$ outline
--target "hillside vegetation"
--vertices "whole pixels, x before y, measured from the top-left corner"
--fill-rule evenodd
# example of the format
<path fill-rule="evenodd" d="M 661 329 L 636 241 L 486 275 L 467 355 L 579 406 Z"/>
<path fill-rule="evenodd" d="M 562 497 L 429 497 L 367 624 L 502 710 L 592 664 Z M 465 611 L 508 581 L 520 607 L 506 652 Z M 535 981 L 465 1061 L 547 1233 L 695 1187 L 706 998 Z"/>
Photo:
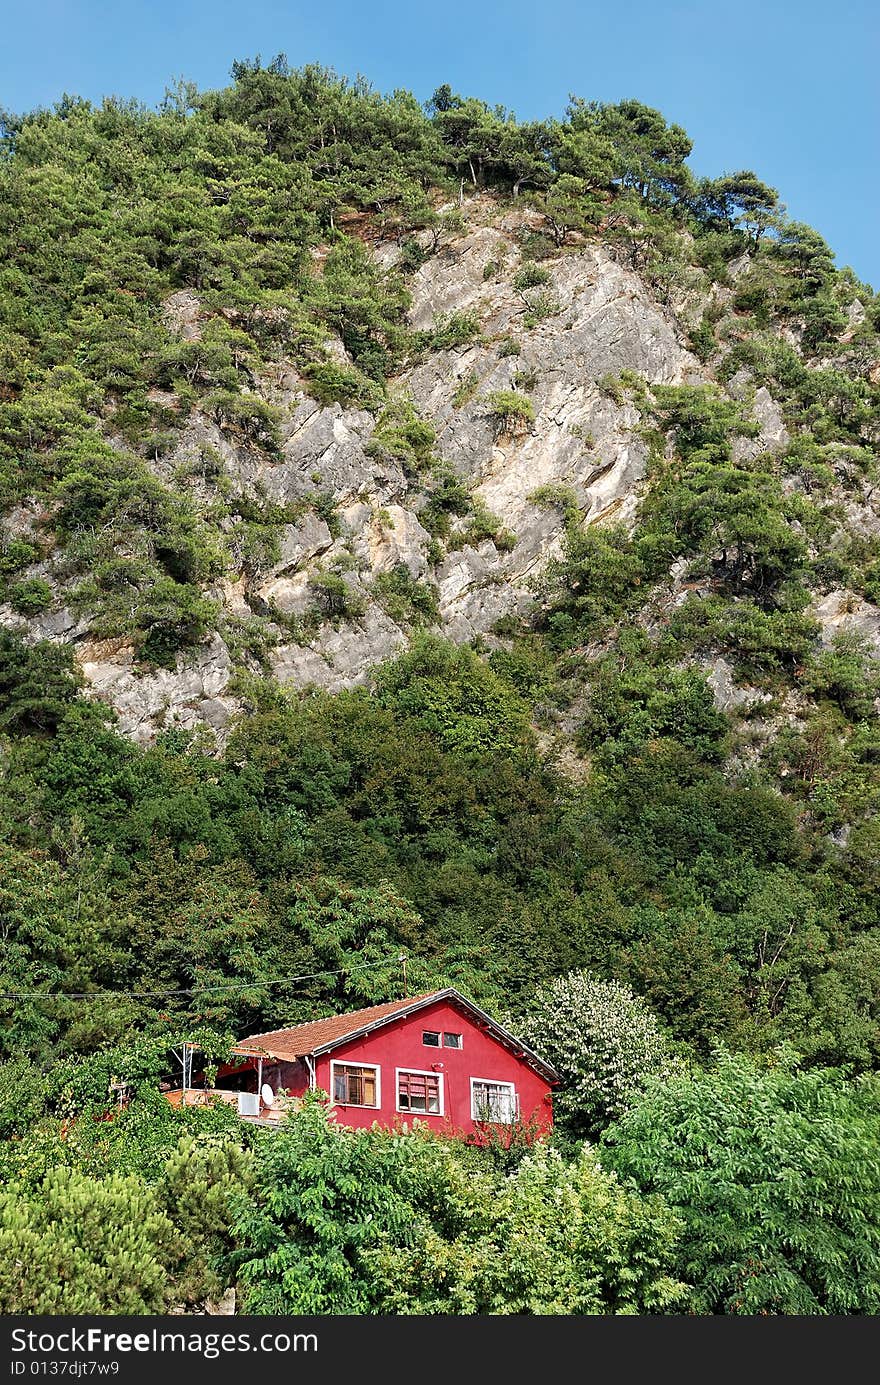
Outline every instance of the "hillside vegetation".
<path fill-rule="evenodd" d="M 880 1300 L 877 1170 L 880 1037 L 880 515 L 880 302 L 752 171 L 695 179 L 686 132 L 635 100 L 608 105 L 573 98 L 562 121 L 527 122 L 441 87 L 427 105 L 279 60 L 235 63 L 231 87 L 204 94 L 181 82 L 155 111 L 117 99 L 2 117 L 0 148 L 0 1127 L 8 1191 L 0 1195 L 0 1246 L 30 1249 L 0 1273 L 2 1311 L 146 1312 L 202 1303 L 235 1281 L 252 1312 L 877 1312 Z M 196 1037 L 218 1059 L 235 1035 L 399 996 L 404 952 L 410 992 L 452 983 L 569 1062 L 553 1149 L 457 1150 L 423 1136 L 340 1133 L 315 1102 L 281 1134 L 244 1138 L 222 1113 L 172 1112 L 154 1093 L 174 1043 Z M 651 1024 L 657 1072 L 603 1104 L 588 1011 L 600 983 L 616 982 L 624 1050 Z M 76 1237 L 82 1289 L 49 1290 Z M 106 1261 L 108 1226 L 130 1238 L 123 1270 Z M 135 1093 L 126 1113 L 102 1122 L 120 1078 Z M 561 1032 L 559 986 L 570 990 L 572 1032 Z M 316 1180 L 327 1195 L 319 1217 L 302 1195 Z M 41 1265 L 38 1294 L 20 1264 Z M 748 1191 L 731 1203 L 729 1169 Z"/>

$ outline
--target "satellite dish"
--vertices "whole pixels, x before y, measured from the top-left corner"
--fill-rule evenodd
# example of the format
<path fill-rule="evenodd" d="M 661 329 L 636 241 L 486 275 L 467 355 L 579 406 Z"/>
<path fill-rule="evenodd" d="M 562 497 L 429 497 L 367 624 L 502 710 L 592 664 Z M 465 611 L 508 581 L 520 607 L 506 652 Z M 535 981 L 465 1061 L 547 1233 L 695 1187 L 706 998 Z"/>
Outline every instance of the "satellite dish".
<path fill-rule="evenodd" d="M 260 1094 L 262 1101 L 265 1106 L 273 1106 L 275 1098 L 275 1093 L 272 1088 L 268 1083 L 263 1083 Z"/>

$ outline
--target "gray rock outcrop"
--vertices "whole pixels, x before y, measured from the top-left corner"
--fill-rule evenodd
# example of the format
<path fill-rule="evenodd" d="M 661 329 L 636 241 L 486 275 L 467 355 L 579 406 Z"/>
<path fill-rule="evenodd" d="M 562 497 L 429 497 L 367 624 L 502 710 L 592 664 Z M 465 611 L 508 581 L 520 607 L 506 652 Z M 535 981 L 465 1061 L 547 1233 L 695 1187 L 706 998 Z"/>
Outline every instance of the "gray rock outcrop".
<path fill-rule="evenodd" d="M 84 641 L 76 646 L 76 656 L 92 695 L 106 702 L 117 711 L 119 731 L 138 742 L 150 742 L 158 731 L 175 726 L 186 729 L 208 726 L 222 745 L 229 721 L 241 704 L 225 693 L 234 668 L 229 652 L 220 636 L 215 634 L 203 645 L 178 657 L 175 670 L 157 669 L 147 673 L 138 674 L 131 663 L 131 648 L 119 641 Z"/>
<path fill-rule="evenodd" d="M 647 469 L 638 408 L 615 383 L 623 371 L 663 385 L 707 380 L 707 372 L 685 346 L 675 315 L 603 247 L 586 244 L 544 263 L 548 282 L 526 290 L 513 287 L 521 259 L 518 236 L 536 214 L 477 200 L 467 229 L 427 259 L 412 277 L 411 326 L 427 332 L 454 314 L 473 314 L 480 335 L 456 348 L 431 352 L 391 384 L 392 393 L 407 395 L 436 432 L 436 452 L 465 484 L 484 518 L 488 510 L 497 540 L 468 530 L 467 517 L 456 519 L 445 553 L 426 529 L 424 482 L 370 442 L 377 420 L 366 410 L 318 405 L 291 364 L 282 361 L 258 388 L 281 412 L 281 447 L 276 457 L 244 442 L 195 410 L 187 420 L 171 453 L 154 464 L 163 480 L 186 477 L 195 497 L 210 501 L 217 487 L 289 509 L 297 517 L 281 528 L 278 557 L 257 572 L 228 574 L 210 593 L 223 608 L 220 630 L 264 621 L 270 670 L 283 683 L 334 690 L 366 681 L 372 666 L 405 647 L 410 634 L 374 600 L 373 583 L 382 574 L 403 568 L 409 579 L 436 587 L 441 631 L 456 641 L 490 636 L 500 617 L 529 611 L 536 577 L 563 545 L 560 505 L 541 503 L 535 494 L 548 486 L 572 495 L 585 523 L 633 523 Z M 36 637 L 73 642 L 90 692 L 115 706 L 124 733 L 145 741 L 166 725 L 207 725 L 221 738 L 238 704 L 228 691 L 235 663 L 221 632 L 178 659 L 176 669 L 139 672 L 125 643 L 89 640 L 88 621 L 64 607 L 61 592 L 54 608 L 28 623 L 3 608 L 0 620 Z M 315 628 L 315 597 L 309 579 L 317 570 L 340 574 L 364 613 Z M 738 444 L 743 457 L 786 446 L 787 436 L 780 410 L 765 388 L 752 394 L 761 436 Z M 165 324 L 183 341 L 199 340 L 205 311 L 197 293 L 185 288 L 167 297 L 162 308 Z M 491 410 L 491 394 L 512 389 L 528 397 L 535 421 L 514 436 L 499 435 Z M 712 690 L 732 703 L 738 696 L 720 668 Z M 375 250 L 381 262 L 391 263 L 398 250 L 390 243 Z M 731 389 L 752 397 L 749 379 L 736 379 Z M 345 362 L 343 345 L 329 341 L 327 354 Z M 23 533 L 33 521 L 24 510 L 16 521 Z"/>
<path fill-rule="evenodd" d="M 838 634 L 846 633 L 858 636 L 864 641 L 866 650 L 871 657 L 880 659 L 880 608 L 844 589 L 839 589 L 831 592 L 815 605 L 815 614 L 820 623 L 822 644 L 829 648 Z"/>

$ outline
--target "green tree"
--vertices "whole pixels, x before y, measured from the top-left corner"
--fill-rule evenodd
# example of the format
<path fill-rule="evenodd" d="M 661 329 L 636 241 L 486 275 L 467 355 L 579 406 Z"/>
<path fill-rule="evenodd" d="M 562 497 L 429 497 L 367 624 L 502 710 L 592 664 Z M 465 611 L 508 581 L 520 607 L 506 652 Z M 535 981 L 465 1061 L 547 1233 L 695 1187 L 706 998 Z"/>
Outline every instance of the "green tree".
<path fill-rule="evenodd" d="M 696 670 L 650 667 L 651 649 L 627 632 L 620 635 L 617 654 L 605 657 L 594 666 L 589 704 L 582 731 L 585 742 L 607 764 L 643 753 L 647 745 L 665 737 L 680 743 L 706 762 L 722 760 L 728 721 L 717 710 L 705 679 Z"/>
<path fill-rule="evenodd" d="M 601 214 L 601 205 L 589 197 L 590 185 L 586 178 L 571 173 L 561 172 L 543 197 L 541 205 L 556 247 L 561 249 L 572 232 L 583 232 L 597 224 Z"/>
<path fill-rule="evenodd" d="M 557 1152 L 538 1147 L 501 1183 L 487 1171 L 432 1150 L 436 1192 L 429 1216 L 417 1220 L 412 1238 L 402 1243 L 388 1238 L 367 1253 L 381 1295 L 382 1311 L 406 1314 L 618 1314 L 675 1312 L 687 1301 L 687 1287 L 671 1273 L 679 1227 L 677 1219 L 659 1198 L 640 1199 L 600 1167 L 593 1153 L 585 1148 L 574 1163 L 566 1163 Z"/>
<path fill-rule="evenodd" d="M 232 1227 L 239 1246 L 234 1254 L 247 1312 L 520 1314 L 671 1312 L 686 1299 L 685 1286 L 670 1272 L 680 1223 L 659 1198 L 642 1199 L 622 1187 L 588 1152 L 570 1166 L 558 1154 L 540 1149 L 526 1156 L 511 1175 L 499 1174 L 479 1151 L 476 1162 L 450 1143 L 419 1132 L 395 1134 L 333 1126 L 321 1104 L 312 1101 L 258 1150 L 253 1183 Z"/>
<path fill-rule="evenodd" d="M 230 1257 L 233 1250 L 232 1224 L 243 1195 L 247 1195 L 252 1169 L 252 1154 L 232 1138 L 200 1132 L 196 1135 L 185 1136 L 168 1159 L 157 1187 L 157 1198 L 186 1249 L 174 1274 L 174 1294 L 177 1303 L 201 1307 L 210 1299 L 218 1300 L 228 1286 Z"/>
<path fill-rule="evenodd" d="M 78 681 L 71 651 L 66 647 L 44 642 L 31 646 L 24 643 L 19 637 L 4 629 L 0 631 L 0 726 L 3 730 L 31 733 L 44 733 L 55 728 L 71 706 L 76 696 Z"/>
<path fill-rule="evenodd" d="M 514 692 L 501 681 L 486 664 L 466 648 L 457 648 L 435 636 L 421 635 L 413 643 L 411 651 L 383 668 L 377 678 L 376 693 L 380 705 L 392 708 L 405 719 L 414 719 L 427 731 L 437 735 L 448 749 L 460 752 L 514 751 L 526 747 L 530 740 L 524 705 Z"/>
<path fill-rule="evenodd" d="M 100 1181 L 71 1169 L 59 1168 L 49 1173 L 36 1193 L 11 1185 L 0 1193 L 0 1310 L 5 1314 L 145 1314 L 165 1312 L 174 1301 L 174 1287 L 170 1272 L 178 1255 L 175 1228 L 150 1191 L 135 1178 L 112 1177 Z"/>
<path fill-rule="evenodd" d="M 652 1086 L 641 1104 L 605 1135 L 602 1161 L 647 1193 L 660 1193 L 682 1216 L 686 1225 L 678 1256 L 678 1273 L 693 1283 L 697 1312 L 749 1314 L 805 1314 L 876 1313 L 880 1304 L 880 1179 L 876 1154 L 880 1137 L 880 1094 L 874 1077 L 851 1083 L 837 1070 L 798 1071 L 788 1060 L 760 1068 L 746 1058 L 722 1054 L 714 1070 L 674 1076 Z"/>
<path fill-rule="evenodd" d="M 332 1127 L 320 1102 L 310 1102 L 261 1148 L 250 1193 L 232 1223 L 236 1244 L 235 1261 L 247 1312 L 259 1314 L 322 1313 L 363 1313 L 376 1305 L 375 1289 L 364 1252 L 388 1235 L 406 1240 L 414 1217 L 411 1198 L 416 1176 L 404 1138 L 377 1138 L 373 1133 Z"/>
<path fill-rule="evenodd" d="M 661 113 L 635 100 L 626 100 L 613 105 L 574 103 L 577 122 L 591 127 L 613 147 L 618 163 L 617 175 L 625 187 L 634 187 L 645 201 L 665 206 L 688 194 L 693 183 L 684 162 L 692 150 L 692 143 L 682 127 L 667 123 Z"/>
<path fill-rule="evenodd" d="M 741 227 L 750 237 L 756 247 L 780 210 L 778 192 L 765 184 L 751 171 L 744 170 L 713 180 L 703 180 L 699 186 L 698 206 L 702 214 L 722 222 L 730 229 Z"/>

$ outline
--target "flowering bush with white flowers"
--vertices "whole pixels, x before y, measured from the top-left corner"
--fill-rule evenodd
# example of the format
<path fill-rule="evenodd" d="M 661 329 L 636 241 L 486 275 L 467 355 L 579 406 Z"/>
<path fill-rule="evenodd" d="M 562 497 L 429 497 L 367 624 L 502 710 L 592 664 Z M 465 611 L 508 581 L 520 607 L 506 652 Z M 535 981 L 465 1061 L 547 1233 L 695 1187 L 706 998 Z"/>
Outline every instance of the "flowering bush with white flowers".
<path fill-rule="evenodd" d="M 553 1101 L 557 1120 L 571 1135 L 592 1137 L 630 1109 L 650 1078 L 671 1072 L 673 1064 L 664 1035 L 648 1005 L 625 984 L 599 979 L 587 971 L 573 971 L 538 990 L 534 1012 L 517 1026 L 534 1049 L 558 1070 L 562 1084 Z"/>

